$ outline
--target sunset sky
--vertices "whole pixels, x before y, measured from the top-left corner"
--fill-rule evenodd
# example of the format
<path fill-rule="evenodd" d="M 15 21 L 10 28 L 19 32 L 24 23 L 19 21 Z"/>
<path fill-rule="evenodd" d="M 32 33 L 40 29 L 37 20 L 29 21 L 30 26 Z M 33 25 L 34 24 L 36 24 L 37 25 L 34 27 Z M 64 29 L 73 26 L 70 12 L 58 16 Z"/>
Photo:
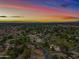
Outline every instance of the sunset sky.
<path fill-rule="evenodd" d="M 0 0 L 0 16 L 24 16 L 24 18 L 25 16 L 24 21 L 28 20 L 43 21 L 43 22 L 46 21 L 50 21 L 48 20 L 53 21 L 65 21 L 66 19 L 66 21 L 70 20 L 71 21 L 76 21 L 74 20 L 78 21 L 79 19 L 79 0 Z"/>

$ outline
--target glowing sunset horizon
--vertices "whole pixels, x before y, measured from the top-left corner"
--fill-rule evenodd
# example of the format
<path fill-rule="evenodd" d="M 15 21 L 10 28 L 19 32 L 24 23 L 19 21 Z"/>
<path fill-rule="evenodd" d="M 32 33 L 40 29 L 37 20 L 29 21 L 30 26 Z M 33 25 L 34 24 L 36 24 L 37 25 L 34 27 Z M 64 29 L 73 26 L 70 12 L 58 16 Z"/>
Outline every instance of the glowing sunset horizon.
<path fill-rule="evenodd" d="M 20 22 L 20 21 L 25 22 L 68 22 L 75 21 L 79 21 L 79 7 L 78 3 L 79 1 L 75 0 L 68 0 L 70 1 L 64 0 L 59 1 L 61 0 L 52 0 L 54 1 L 50 0 L 45 1 L 47 0 L 39 0 L 41 1 L 37 0 L 0 0 L 0 16 L 9 16 L 7 17 L 3 18 L 5 17 L 0 17 L 0 21 L 2 22 L 7 21 L 8 22 L 9 21 L 13 22 L 11 21 L 17 22 L 15 21 Z M 15 17 L 12 17 L 13 16 Z"/>

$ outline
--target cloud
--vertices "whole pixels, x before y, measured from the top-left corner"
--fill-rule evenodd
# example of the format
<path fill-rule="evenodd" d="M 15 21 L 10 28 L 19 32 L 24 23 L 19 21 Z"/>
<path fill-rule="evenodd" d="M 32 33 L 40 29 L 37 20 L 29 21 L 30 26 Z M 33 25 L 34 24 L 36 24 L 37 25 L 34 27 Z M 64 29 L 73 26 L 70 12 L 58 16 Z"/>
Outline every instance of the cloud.
<path fill-rule="evenodd" d="M 8 16 L 0 16 L 2 18 L 6 18 Z"/>
<path fill-rule="evenodd" d="M 0 9 L 3 8 L 7 8 L 8 9 L 9 8 L 13 9 L 17 9 L 17 11 L 14 12 L 18 12 L 18 10 L 22 11 L 26 11 L 25 12 L 28 10 L 32 11 L 33 13 L 33 11 L 42 13 L 43 14 L 47 13 L 49 15 L 65 15 L 70 16 L 79 17 L 79 13 L 75 12 L 67 11 L 63 10 L 65 11 L 61 11 L 61 9 L 55 8 L 50 8 L 42 6 L 36 5 L 31 5 L 29 4 L 25 6 L 19 5 L 6 4 L 0 4 Z M 13 11 L 12 13 L 14 13 Z M 8 12 L 9 12 L 9 11 L 8 10 Z M 5 10 L 6 10 L 6 9 L 5 9 Z"/>

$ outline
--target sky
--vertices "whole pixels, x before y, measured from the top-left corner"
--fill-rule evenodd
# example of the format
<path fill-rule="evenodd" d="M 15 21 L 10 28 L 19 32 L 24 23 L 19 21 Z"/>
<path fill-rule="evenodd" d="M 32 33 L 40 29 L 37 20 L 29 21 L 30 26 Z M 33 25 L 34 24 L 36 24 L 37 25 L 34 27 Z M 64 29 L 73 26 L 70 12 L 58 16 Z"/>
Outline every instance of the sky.
<path fill-rule="evenodd" d="M 0 0 L 0 16 L 22 16 L 26 17 L 27 20 L 45 20 L 43 21 L 47 20 L 45 21 L 50 20 L 61 20 L 59 19 L 66 20 L 72 20 L 70 19 L 74 20 L 77 19 L 78 21 L 79 15 L 79 0 Z"/>

